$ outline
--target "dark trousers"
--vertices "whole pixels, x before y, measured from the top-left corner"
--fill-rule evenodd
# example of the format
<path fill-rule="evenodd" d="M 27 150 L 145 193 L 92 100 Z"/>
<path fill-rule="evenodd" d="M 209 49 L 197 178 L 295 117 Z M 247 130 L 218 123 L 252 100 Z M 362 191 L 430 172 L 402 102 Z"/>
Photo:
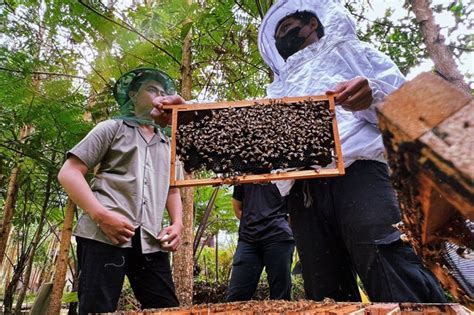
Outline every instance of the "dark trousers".
<path fill-rule="evenodd" d="M 236 251 L 234 255 L 232 271 L 228 292 L 227 301 L 243 301 L 250 300 L 255 292 L 264 266 L 265 268 L 270 289 L 270 299 L 278 299 L 291 300 L 291 269 L 292 257 L 294 249 L 294 241 L 290 240 L 284 241 L 271 241 L 249 242 L 239 240 Z"/>
<path fill-rule="evenodd" d="M 132 240 L 133 248 L 121 248 L 96 241 L 77 237 L 78 249 L 79 285 L 78 291 L 79 301 L 79 314 L 111 312 L 115 311 L 121 293 L 125 275 L 127 275 L 135 296 L 143 308 L 154 308 L 173 307 L 179 305 L 175 292 L 169 260 L 168 253 L 162 252 L 147 254 L 142 254 L 139 238 L 140 234 L 137 230 Z"/>
<path fill-rule="evenodd" d="M 321 300 L 327 297 L 340 301 L 360 301 L 355 275 L 359 275 L 372 302 L 446 302 L 446 298 L 437 280 L 431 272 L 423 266 L 411 247 L 400 240 L 400 233 L 393 225 L 401 220 L 397 200 L 389 178 L 387 166 L 381 162 L 363 160 L 356 162 L 346 169 L 346 175 L 328 179 L 314 179 L 296 182 L 290 193 L 289 200 L 290 218 L 298 252 L 301 260 L 304 284 L 307 299 Z"/>

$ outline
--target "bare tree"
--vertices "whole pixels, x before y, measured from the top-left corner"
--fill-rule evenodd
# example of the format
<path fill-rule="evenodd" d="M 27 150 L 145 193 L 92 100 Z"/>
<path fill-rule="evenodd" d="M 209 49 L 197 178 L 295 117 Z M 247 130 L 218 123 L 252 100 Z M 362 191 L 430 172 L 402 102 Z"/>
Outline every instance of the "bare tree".
<path fill-rule="evenodd" d="M 183 221 L 182 246 L 173 256 L 173 274 L 177 295 L 181 305 L 191 305 L 193 294 L 193 220 L 193 202 L 194 192 L 192 187 L 181 189 L 181 193 L 183 200 Z M 192 69 L 191 65 L 192 59 L 191 49 L 192 39 L 192 29 L 190 28 L 183 42 L 181 68 L 181 95 L 186 99 L 191 99 L 192 83 Z M 186 178 L 192 176 L 191 174 L 186 174 Z M 187 1 L 191 4 L 191 0 Z"/>
<path fill-rule="evenodd" d="M 63 228 L 61 235 L 61 239 L 59 256 L 57 261 L 55 273 L 53 281 L 53 287 L 51 295 L 51 301 L 48 310 L 48 314 L 52 315 L 56 315 L 60 313 L 61 305 L 61 301 L 66 280 L 65 279 L 68 266 L 72 232 L 75 206 L 72 200 L 69 199 L 66 207 Z"/>

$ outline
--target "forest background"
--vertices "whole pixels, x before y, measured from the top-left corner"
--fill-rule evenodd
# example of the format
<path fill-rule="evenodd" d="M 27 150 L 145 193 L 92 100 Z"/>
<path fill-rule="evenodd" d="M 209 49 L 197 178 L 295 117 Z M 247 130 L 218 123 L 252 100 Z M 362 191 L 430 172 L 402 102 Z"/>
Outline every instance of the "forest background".
<path fill-rule="evenodd" d="M 134 68 L 142 66 L 161 68 L 177 79 L 180 94 L 187 99 L 220 101 L 259 98 L 265 97 L 265 87 L 272 79 L 272 72 L 262 61 L 257 48 L 257 34 L 262 16 L 272 4 L 272 0 L 159 0 L 155 1 L 79 0 L 0 0 L 0 207 L 0 296 L 4 310 L 19 311 L 30 304 L 42 283 L 52 282 L 60 262 L 61 232 L 68 217 L 68 199 L 56 180 L 57 173 L 65 158 L 65 153 L 97 123 L 114 115 L 117 109 L 111 92 L 116 78 Z M 174 258 L 177 266 L 185 266 L 175 272 L 181 300 L 190 303 L 194 273 L 194 299 L 201 293 L 199 288 L 213 282 L 213 295 L 224 292 L 229 277 L 238 226 L 231 207 L 231 188 L 200 187 L 183 191 L 184 201 L 187 211 L 185 240 L 190 246 Z M 343 0 L 357 22 L 359 36 L 389 56 L 410 79 L 422 69 L 432 70 L 433 64 L 419 25 L 416 21 L 411 1 Z M 472 14 L 474 5 L 470 2 L 437 0 L 430 5 L 441 27 L 440 32 L 472 92 L 474 38 Z M 70 302 L 70 313 L 75 313 L 75 289 L 77 285 L 75 247 L 66 245 L 68 259 L 63 259 L 67 278 L 62 302 Z M 125 294 L 123 308 L 137 307 L 136 303 Z M 73 225 L 81 211 L 69 205 Z M 296 278 L 295 297 L 302 293 Z M 211 210 L 206 221 L 206 209 Z"/>

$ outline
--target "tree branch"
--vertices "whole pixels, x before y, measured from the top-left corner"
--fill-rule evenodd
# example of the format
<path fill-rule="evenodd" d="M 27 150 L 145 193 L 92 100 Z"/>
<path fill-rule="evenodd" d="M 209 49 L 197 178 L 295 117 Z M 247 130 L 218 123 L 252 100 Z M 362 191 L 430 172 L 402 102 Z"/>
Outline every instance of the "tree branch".
<path fill-rule="evenodd" d="M 83 0 L 79 0 L 79 3 L 94 13 L 98 15 L 108 21 L 118 26 L 134 33 L 152 45 L 156 48 L 164 53 L 168 56 L 176 63 L 180 66 L 181 66 L 181 64 L 179 60 L 178 60 L 170 53 L 165 49 L 161 47 L 155 43 L 139 32 L 132 26 L 126 23 L 125 21 L 121 20 L 122 23 L 120 23 L 111 18 L 108 17 L 104 15 L 92 7 L 85 3 L 84 2 Z"/>
<path fill-rule="evenodd" d="M 260 0 L 255 0 L 258 11 L 261 18 L 262 20 L 264 16 L 264 13 L 261 5 Z"/>
<path fill-rule="evenodd" d="M 432 59 L 435 65 L 436 70 L 443 74 L 444 77 L 448 78 L 448 81 L 470 94 L 470 87 L 464 80 L 463 75 L 459 72 L 452 53 L 448 47 L 444 42 L 444 40 L 439 31 L 439 27 L 436 23 L 428 0 L 410 0 L 411 5 L 417 21 L 419 23 L 421 32 L 429 55 Z"/>
<path fill-rule="evenodd" d="M 60 73 L 48 72 L 36 71 L 26 72 L 21 70 L 5 68 L 6 67 L 0 67 L 0 71 L 4 71 L 14 73 L 29 74 L 38 75 L 57 76 L 65 77 L 74 78 L 80 79 L 88 81 L 89 80 L 85 77 L 70 74 Z"/>

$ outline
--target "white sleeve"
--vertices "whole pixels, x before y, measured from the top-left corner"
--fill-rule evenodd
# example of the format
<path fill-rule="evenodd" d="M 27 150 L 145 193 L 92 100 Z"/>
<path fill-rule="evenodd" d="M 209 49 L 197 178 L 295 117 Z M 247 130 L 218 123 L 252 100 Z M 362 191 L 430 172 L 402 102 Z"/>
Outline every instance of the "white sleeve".
<path fill-rule="evenodd" d="M 280 98 L 285 96 L 287 96 L 281 93 L 285 93 L 283 91 L 283 82 L 282 82 L 277 74 L 274 74 L 274 78 L 273 82 L 268 85 L 267 84 L 266 90 L 267 94 L 266 97 L 269 98 Z"/>
<path fill-rule="evenodd" d="M 373 101 L 371 105 L 368 109 L 354 112 L 354 116 L 359 119 L 368 121 L 370 123 L 377 124 L 378 121 L 375 109 L 375 105 L 380 102 L 383 98 L 397 89 L 405 82 L 405 78 L 392 60 L 387 56 L 375 49 L 365 44 L 360 45 L 365 48 L 363 51 L 364 55 L 362 57 L 359 53 L 358 59 L 354 62 L 360 62 L 365 65 L 361 67 L 356 67 L 356 69 L 364 69 L 366 73 L 356 74 L 367 78 L 372 89 Z"/>

